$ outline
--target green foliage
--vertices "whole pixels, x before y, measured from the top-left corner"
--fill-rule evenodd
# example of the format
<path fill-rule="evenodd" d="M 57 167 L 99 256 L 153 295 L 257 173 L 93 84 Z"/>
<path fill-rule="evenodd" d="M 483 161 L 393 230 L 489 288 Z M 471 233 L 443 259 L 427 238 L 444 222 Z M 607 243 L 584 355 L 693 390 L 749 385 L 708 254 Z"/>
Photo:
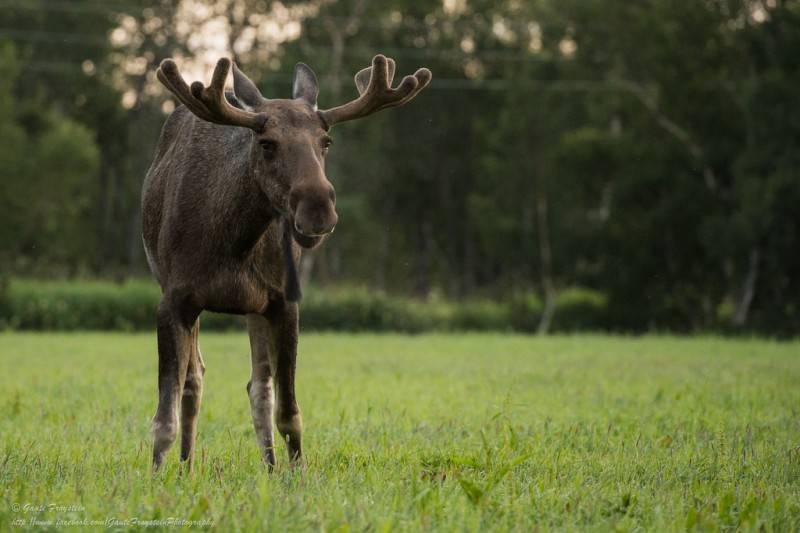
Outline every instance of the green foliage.
<path fill-rule="evenodd" d="M 591 306 L 560 302 L 552 323 L 558 329 L 736 331 L 791 335 L 800 331 L 800 233 L 800 179 L 800 127 L 792 112 L 800 107 L 800 11 L 796 2 L 660 0 L 609 3 L 601 0 L 469 1 L 411 0 L 322 2 L 300 19 L 300 37 L 279 43 L 262 40 L 275 32 L 253 27 L 260 13 L 278 13 L 282 24 L 304 2 L 272 3 L 255 0 L 198 0 L 197 14 L 187 17 L 178 0 L 133 0 L 110 4 L 79 0 L 61 6 L 41 1 L 8 4 L 0 12 L 1 43 L 0 50 L 0 261 L 9 275 L 127 277 L 147 274 L 140 241 L 139 192 L 165 115 L 154 68 L 166 56 L 208 58 L 203 41 L 208 22 L 228 24 L 231 53 L 271 99 L 289 96 L 292 64 L 302 60 L 317 69 L 321 108 L 340 104 L 355 95 L 351 77 L 379 51 L 396 58 L 398 76 L 423 65 L 432 68 L 434 81 L 412 104 L 334 129 L 335 144 L 325 170 L 336 187 L 341 225 L 313 260 L 312 280 L 323 287 L 354 284 L 420 298 L 402 301 L 379 294 L 324 294 L 309 311 L 310 324 L 358 329 L 505 328 L 534 332 L 538 325 L 544 288 L 590 287 L 605 297 Z M 502 305 L 477 300 L 487 294 L 507 300 Z M 346 308 L 352 320 L 336 316 L 336 307 Z M 212 317 L 222 327 L 236 323 Z"/>
<path fill-rule="evenodd" d="M 285 445 L 277 435 L 278 466 L 270 476 L 259 456 L 245 386 L 251 370 L 247 334 L 201 334 L 200 345 L 207 368 L 193 474 L 181 474 L 178 442 L 169 453 L 163 472 L 150 474 L 151 419 L 157 404 L 157 363 L 155 335 L 147 334 L 72 333 L 0 333 L 0 531 L 13 530 L 12 520 L 192 519 L 213 521 L 213 530 L 225 531 L 776 531 L 800 530 L 800 454 L 797 449 L 800 366 L 799 343 L 658 336 L 618 337 L 580 335 L 537 337 L 507 334 L 381 335 L 308 334 L 300 337 L 296 391 L 304 420 L 305 469 L 288 469 Z M 14 504 L 76 506 L 77 511 L 48 510 L 35 516 L 15 510 Z M 142 529 L 129 525 L 109 529 Z"/>
<path fill-rule="evenodd" d="M 9 281 L 5 274 L 5 273 L 0 272 L 0 317 L 10 317 L 11 313 L 10 306 L 8 300 L 8 289 Z M 8 325 L 3 323 L 3 319 L 0 318 L 0 329 Z"/>
<path fill-rule="evenodd" d="M 0 241 L 6 244 L 0 248 L 3 261 L 12 272 L 18 270 L 72 273 L 88 264 L 95 243 L 93 230 L 92 209 L 94 201 L 91 179 L 99 164 L 99 152 L 91 130 L 47 106 L 27 105 L 14 97 L 13 92 L 19 70 L 15 48 L 7 43 L 0 43 L 0 131 L 3 141 L 0 151 L 0 178 L 4 184 L 0 192 Z"/>
<path fill-rule="evenodd" d="M 609 324 L 603 322 L 608 319 L 607 298 L 599 292 L 581 288 L 570 288 L 559 293 L 556 302 L 556 310 L 554 318 L 554 329 L 561 331 L 596 331 L 607 328 Z"/>
<path fill-rule="evenodd" d="M 429 331 L 512 331 L 535 332 L 541 315 L 541 304 L 534 295 L 520 296 L 506 303 L 487 300 L 450 301 L 439 298 L 420 300 L 390 295 L 377 291 L 360 288 L 325 289 L 312 287 L 307 290 L 301 305 L 301 328 L 305 330 L 422 332 Z M 129 281 L 122 283 L 94 281 L 37 281 L 11 280 L 4 301 L 0 297 L 0 327 L 23 330 L 151 330 L 155 323 L 155 314 L 160 294 L 157 284 L 147 281 Z M 556 330 L 601 330 L 605 323 L 605 299 L 596 292 L 584 289 L 569 289 L 559 295 L 554 326 Z M 242 318 L 231 315 L 204 313 L 201 319 L 202 329 L 220 330 L 243 327 Z"/>
<path fill-rule="evenodd" d="M 328 291 L 309 289 L 301 305 L 301 328 L 312 330 L 317 329 L 347 331 L 380 331 L 393 330 L 409 332 L 416 332 L 430 328 L 435 328 L 437 324 L 430 324 L 427 319 L 430 318 L 430 310 L 419 304 L 404 299 L 394 298 L 382 293 L 362 288 L 358 289 Z"/>
<path fill-rule="evenodd" d="M 3 141 L 0 145 L 0 178 L 3 182 L 0 193 L 0 242 L 9 244 L 0 247 L 0 261 L 6 262 L 10 260 L 10 250 L 6 249 L 17 239 L 18 224 L 23 221 L 25 205 L 28 199 L 24 192 L 25 180 L 28 176 L 25 156 L 25 132 L 16 120 L 14 109 L 13 86 L 18 74 L 18 66 L 14 47 L 10 43 L 0 42 L 0 137 Z"/>
<path fill-rule="evenodd" d="M 127 331 L 154 326 L 159 293 L 157 286 L 147 282 L 127 282 L 119 285 L 109 282 L 78 283 L 74 282 L 46 282 L 12 281 L 8 293 L 8 314 L 1 318 L 7 327 L 22 329 L 45 330 L 71 330 L 80 329 L 113 330 L 117 329 Z"/>
<path fill-rule="evenodd" d="M 542 304 L 540 299 L 536 294 L 524 293 L 515 296 L 510 300 L 511 318 L 514 328 L 520 331 L 536 331 L 541 317 L 542 309 Z"/>

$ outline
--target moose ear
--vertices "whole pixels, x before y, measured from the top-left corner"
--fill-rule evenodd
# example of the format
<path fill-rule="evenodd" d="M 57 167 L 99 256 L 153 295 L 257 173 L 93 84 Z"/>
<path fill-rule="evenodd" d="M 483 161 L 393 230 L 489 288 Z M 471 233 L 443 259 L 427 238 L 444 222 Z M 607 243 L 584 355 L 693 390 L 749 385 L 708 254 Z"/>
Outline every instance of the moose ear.
<path fill-rule="evenodd" d="M 255 109 L 265 100 L 256 86 L 238 67 L 234 62 L 233 65 L 234 95 L 244 104 L 250 108 Z"/>
<path fill-rule="evenodd" d="M 315 74 L 312 69 L 303 63 L 297 63 L 294 73 L 293 92 L 293 98 L 303 100 L 315 109 L 317 106 L 317 99 L 319 91 L 317 79 Z"/>

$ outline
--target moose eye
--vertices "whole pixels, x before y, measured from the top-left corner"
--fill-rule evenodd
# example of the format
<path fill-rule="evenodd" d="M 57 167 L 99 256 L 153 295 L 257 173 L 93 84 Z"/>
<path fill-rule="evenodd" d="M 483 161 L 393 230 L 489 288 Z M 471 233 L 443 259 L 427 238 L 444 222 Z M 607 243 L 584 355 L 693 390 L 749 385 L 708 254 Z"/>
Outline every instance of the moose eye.
<path fill-rule="evenodd" d="M 277 152 L 278 146 L 277 141 L 266 139 L 258 141 L 266 157 L 270 158 L 274 157 Z"/>
<path fill-rule="evenodd" d="M 322 147 L 323 153 L 327 153 L 327 152 L 332 145 L 333 143 L 332 139 L 329 137 L 324 137 L 322 140 Z"/>

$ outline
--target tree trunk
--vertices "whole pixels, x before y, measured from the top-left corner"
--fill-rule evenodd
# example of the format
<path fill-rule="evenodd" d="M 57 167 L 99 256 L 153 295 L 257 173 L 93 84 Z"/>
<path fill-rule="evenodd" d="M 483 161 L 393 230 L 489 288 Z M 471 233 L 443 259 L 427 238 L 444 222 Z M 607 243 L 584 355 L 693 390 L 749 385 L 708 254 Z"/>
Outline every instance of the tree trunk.
<path fill-rule="evenodd" d="M 129 220 L 127 240 L 127 275 L 131 276 L 141 272 L 139 267 L 142 263 L 141 259 L 143 252 L 141 213 L 140 209 L 137 208 L 132 210 L 131 215 Z"/>
<path fill-rule="evenodd" d="M 418 246 L 416 262 L 417 280 L 415 290 L 416 294 L 421 297 L 425 297 L 429 294 L 431 277 L 430 277 L 433 233 L 432 225 L 428 219 L 418 225 Z"/>
<path fill-rule="evenodd" d="M 540 271 L 544 305 L 541 318 L 537 330 L 538 334 L 545 334 L 549 332 L 556 307 L 556 292 L 552 276 L 552 255 L 550 241 L 548 215 L 548 200 L 544 177 L 541 168 L 537 172 L 536 183 L 537 181 L 535 206 L 536 211 L 539 239 Z"/>
<path fill-rule="evenodd" d="M 732 325 L 738 328 L 744 326 L 748 320 L 749 311 L 755 292 L 755 288 L 759 273 L 760 257 L 761 253 L 759 247 L 755 246 L 751 249 L 749 256 L 748 269 L 740 294 L 740 297 L 733 316 L 731 320 Z"/>
<path fill-rule="evenodd" d="M 390 258 L 390 244 L 387 232 L 381 232 L 378 243 L 377 267 L 375 270 L 375 287 L 379 290 L 386 290 L 387 271 Z"/>

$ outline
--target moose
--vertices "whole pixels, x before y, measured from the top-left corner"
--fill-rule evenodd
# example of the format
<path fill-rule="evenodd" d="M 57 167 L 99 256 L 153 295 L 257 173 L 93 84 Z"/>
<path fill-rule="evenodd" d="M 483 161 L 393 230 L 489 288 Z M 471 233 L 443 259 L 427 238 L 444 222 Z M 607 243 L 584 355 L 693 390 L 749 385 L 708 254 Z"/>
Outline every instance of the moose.
<path fill-rule="evenodd" d="M 364 117 L 380 110 L 409 103 L 432 80 L 431 70 L 421 68 L 392 88 L 396 63 L 383 55 L 375 55 L 370 66 L 354 75 L 358 97 L 340 106 L 322 110 L 317 108 L 318 84 L 315 73 L 302 62 L 295 66 L 291 99 L 267 99 L 237 65 L 225 57 L 218 61 L 209 86 L 197 81 L 188 86 L 171 58 L 161 62 L 156 77 L 181 103 L 165 121 L 142 191 L 143 244 L 150 269 L 163 291 L 157 311 L 158 403 L 153 422 L 153 470 L 158 470 L 181 429 L 181 459 L 191 471 L 205 367 L 198 345 L 199 315 L 203 310 L 245 315 L 251 347 L 251 378 L 247 385 L 253 423 L 262 457 L 270 471 L 276 463 L 272 419 L 286 443 L 290 464 L 297 465 L 303 461 L 301 412 L 294 393 L 298 335 L 298 302 L 301 297 L 297 271 L 301 250 L 317 247 L 334 231 L 337 221 L 335 190 L 325 174 L 325 158 L 333 142 L 328 133 L 335 124 Z M 224 88 L 232 66 L 233 92 Z"/>

